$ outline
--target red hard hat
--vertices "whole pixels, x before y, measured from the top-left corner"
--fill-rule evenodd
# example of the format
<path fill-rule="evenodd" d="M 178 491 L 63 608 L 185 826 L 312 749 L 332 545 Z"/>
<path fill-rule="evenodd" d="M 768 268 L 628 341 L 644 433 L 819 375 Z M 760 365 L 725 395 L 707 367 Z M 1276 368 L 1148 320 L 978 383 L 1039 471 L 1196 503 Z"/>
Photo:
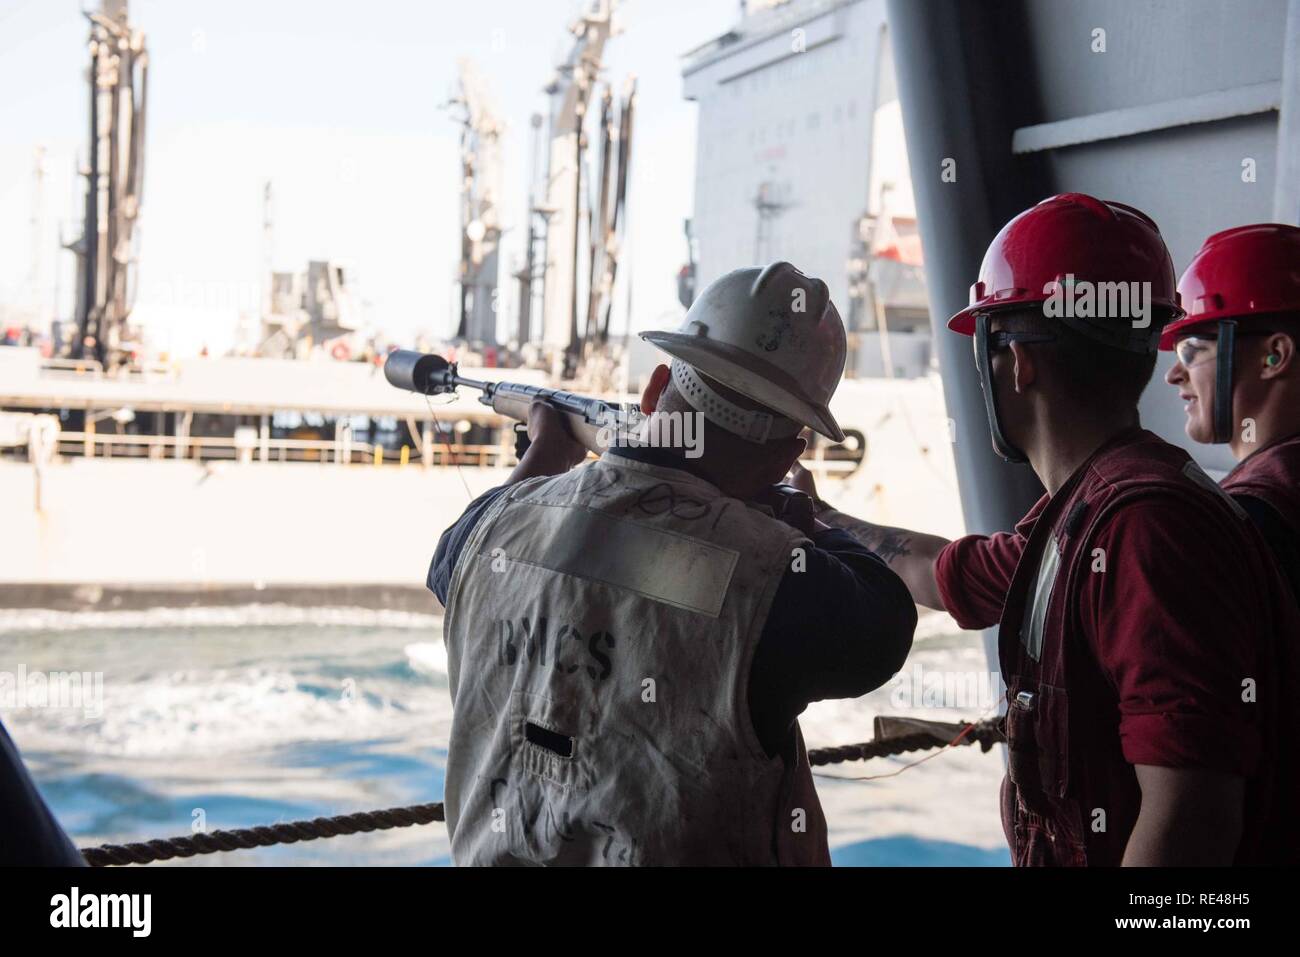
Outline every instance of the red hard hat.
<path fill-rule="evenodd" d="M 1180 331 L 1225 319 L 1300 311 L 1300 227 L 1267 223 L 1241 226 L 1217 233 L 1209 237 L 1194 257 L 1179 281 L 1179 291 L 1188 311 L 1186 317 L 1165 327 L 1160 343 L 1160 349 L 1171 350 Z"/>
<path fill-rule="evenodd" d="M 1151 305 L 1160 323 L 1181 317 L 1171 257 L 1155 223 L 1138 209 L 1116 202 L 1100 200 L 1082 193 L 1066 193 L 1047 198 L 1009 221 L 992 241 L 980 267 L 979 279 L 970 289 L 970 305 L 949 320 L 948 329 L 972 336 L 979 313 L 1047 301 L 1053 284 L 1064 283 L 1071 274 L 1075 282 L 1106 283 L 1129 282 L 1150 283 Z"/>

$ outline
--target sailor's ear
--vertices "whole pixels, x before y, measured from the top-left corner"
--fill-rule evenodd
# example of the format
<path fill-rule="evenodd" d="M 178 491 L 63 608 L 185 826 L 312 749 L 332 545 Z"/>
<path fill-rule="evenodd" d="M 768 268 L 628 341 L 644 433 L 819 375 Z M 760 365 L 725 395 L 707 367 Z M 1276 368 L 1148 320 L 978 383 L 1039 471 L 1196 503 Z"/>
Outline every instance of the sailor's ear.
<path fill-rule="evenodd" d="M 668 365 L 660 364 L 653 371 L 643 391 L 640 404 L 641 413 L 648 415 L 654 412 L 657 407 L 662 393 L 670 379 L 671 374 Z"/>
<path fill-rule="evenodd" d="M 1274 332 L 1265 339 L 1263 364 L 1260 370 L 1260 377 L 1265 380 L 1294 374 L 1294 370 L 1300 359 L 1297 355 L 1297 343 L 1295 337 L 1286 332 Z"/>

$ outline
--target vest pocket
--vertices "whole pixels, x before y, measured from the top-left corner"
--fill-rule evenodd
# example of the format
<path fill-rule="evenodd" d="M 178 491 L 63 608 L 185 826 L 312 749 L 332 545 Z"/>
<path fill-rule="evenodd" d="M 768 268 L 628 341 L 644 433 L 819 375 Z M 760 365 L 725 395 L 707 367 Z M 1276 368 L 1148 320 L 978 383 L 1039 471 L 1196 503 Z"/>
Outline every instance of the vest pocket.
<path fill-rule="evenodd" d="M 1019 679 L 1014 679 L 1008 688 L 1008 704 L 1006 718 L 1007 758 L 1007 774 L 1018 804 L 1016 838 L 1020 839 L 1018 823 L 1025 809 L 1040 815 L 1046 813 L 1047 809 L 1039 765 L 1039 745 L 1036 726 L 1040 701 L 1036 686 L 1027 685 Z"/>
<path fill-rule="evenodd" d="M 1069 781 L 1068 727 L 1068 697 L 1063 689 L 1032 683 L 1016 677 L 1009 687 L 1006 725 L 1009 777 L 1021 792 L 1036 792 L 1044 798 L 1058 800 L 1065 797 Z"/>
<path fill-rule="evenodd" d="M 1004 803 L 1004 828 L 1011 832 L 1013 862 L 1018 866 L 1078 866 L 1086 863 L 1086 850 L 1078 804 L 1069 796 L 1068 695 L 1063 689 L 1015 678 L 1008 689 L 1007 730 L 1009 792 Z"/>
<path fill-rule="evenodd" d="M 589 789 L 584 743 L 579 735 L 579 709 L 571 705 L 565 706 L 546 696 L 522 691 L 514 691 L 511 695 L 511 735 L 512 762 L 519 773 L 544 779 L 565 788 L 581 792 Z"/>
<path fill-rule="evenodd" d="M 638 821 L 638 793 L 621 794 L 612 790 L 608 778 L 597 779 L 597 771 L 609 767 L 609 751 L 601 754 L 589 707 L 576 700 L 557 700 L 542 694 L 514 690 L 510 704 L 510 788 L 514 811 L 510 816 L 507 840 L 512 857 L 535 864 L 627 866 L 645 864 L 644 841 L 627 829 Z M 584 711 L 589 715 L 585 723 L 580 720 Z"/>
<path fill-rule="evenodd" d="M 559 733 L 530 721 L 526 720 L 524 726 L 524 735 L 526 741 L 565 759 L 572 759 L 574 751 L 574 741 L 573 737 Z"/>

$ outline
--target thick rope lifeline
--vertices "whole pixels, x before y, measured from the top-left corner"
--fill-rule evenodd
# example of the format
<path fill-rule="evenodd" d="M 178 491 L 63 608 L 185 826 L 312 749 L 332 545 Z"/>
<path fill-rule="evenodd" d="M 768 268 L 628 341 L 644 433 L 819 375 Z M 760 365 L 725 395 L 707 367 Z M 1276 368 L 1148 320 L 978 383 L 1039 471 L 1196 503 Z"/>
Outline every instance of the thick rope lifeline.
<path fill-rule="evenodd" d="M 854 760 L 868 760 L 873 758 L 891 756 L 923 750 L 979 744 L 983 752 L 988 752 L 994 745 L 1004 741 L 999 718 L 973 723 L 958 739 L 951 741 L 937 741 L 933 734 L 921 732 L 881 739 L 859 744 L 813 749 L 808 752 L 809 764 L 814 767 Z"/>
<path fill-rule="evenodd" d="M 440 802 L 233 830 L 219 830 L 139 843 L 82 848 L 81 852 L 89 866 L 98 867 L 148 863 L 220 852 L 302 842 L 339 836 L 427 824 L 445 820 L 444 804 Z M 984 752 L 1004 739 L 995 719 L 972 724 L 956 741 L 940 742 L 930 733 L 908 734 L 859 744 L 809 750 L 809 763 L 813 766 L 890 756 L 922 750 L 978 744 Z"/>
<path fill-rule="evenodd" d="M 351 834 L 426 824 L 444 820 L 444 806 L 441 802 L 263 826 L 247 829 L 201 832 L 188 836 L 121 845 L 108 844 L 92 848 L 82 848 L 81 853 L 89 865 L 96 867 L 147 863 L 219 852 L 294 843 Z"/>

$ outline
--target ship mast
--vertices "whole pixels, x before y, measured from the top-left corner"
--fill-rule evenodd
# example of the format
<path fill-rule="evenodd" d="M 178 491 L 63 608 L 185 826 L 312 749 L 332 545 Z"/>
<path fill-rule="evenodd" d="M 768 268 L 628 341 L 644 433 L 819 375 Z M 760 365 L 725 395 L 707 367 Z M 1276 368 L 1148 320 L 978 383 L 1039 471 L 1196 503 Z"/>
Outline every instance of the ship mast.
<path fill-rule="evenodd" d="M 130 27 L 126 0 L 101 0 L 100 11 L 85 13 L 91 25 L 89 47 L 91 62 L 88 76 L 90 99 L 89 140 L 83 236 L 72 247 L 79 257 L 78 274 L 77 334 L 71 346 L 73 358 L 92 357 L 109 368 L 127 361 L 133 348 L 127 325 L 134 297 L 135 231 L 142 196 L 148 60 L 143 33 Z"/>
<path fill-rule="evenodd" d="M 608 331 L 626 214 L 626 194 L 631 153 L 631 126 L 636 85 L 634 79 L 629 78 L 615 119 L 612 103 L 612 92 L 607 88 L 602 99 L 599 201 L 589 209 L 590 273 L 587 317 L 583 333 L 585 339 L 599 347 L 608 342 Z"/>
<path fill-rule="evenodd" d="M 579 260 L 579 216 L 581 207 L 582 169 L 586 148 L 584 125 L 587 111 L 600 69 L 605 45 L 611 34 L 613 0 L 596 0 L 569 28 L 574 38 L 572 49 L 545 89 L 551 98 L 550 137 L 546 206 L 549 214 L 546 239 L 547 256 L 543 306 L 543 346 L 554 353 L 563 352 L 563 375 L 572 377 L 581 355 L 578 288 Z"/>
<path fill-rule="evenodd" d="M 544 270 L 540 275 L 537 271 L 537 248 L 544 238 L 544 230 L 549 210 L 537 204 L 537 190 L 539 174 L 538 159 L 543 118 L 540 114 L 534 113 L 531 118 L 532 138 L 530 150 L 526 247 L 523 266 L 514 274 L 519 283 L 519 298 L 516 337 L 516 346 L 521 349 L 531 340 L 532 310 L 535 293 L 534 284 L 539 282 L 544 290 Z M 537 229 L 540 223 L 542 230 Z"/>
<path fill-rule="evenodd" d="M 463 108 L 461 142 L 462 179 L 461 188 L 461 256 L 458 275 L 460 286 L 460 311 L 457 338 L 471 343 L 492 346 L 496 344 L 496 302 L 499 267 L 498 260 L 501 227 L 499 209 L 501 171 L 500 142 L 504 127 L 491 105 L 484 83 L 469 60 L 461 60 L 458 87 L 451 103 Z"/>

